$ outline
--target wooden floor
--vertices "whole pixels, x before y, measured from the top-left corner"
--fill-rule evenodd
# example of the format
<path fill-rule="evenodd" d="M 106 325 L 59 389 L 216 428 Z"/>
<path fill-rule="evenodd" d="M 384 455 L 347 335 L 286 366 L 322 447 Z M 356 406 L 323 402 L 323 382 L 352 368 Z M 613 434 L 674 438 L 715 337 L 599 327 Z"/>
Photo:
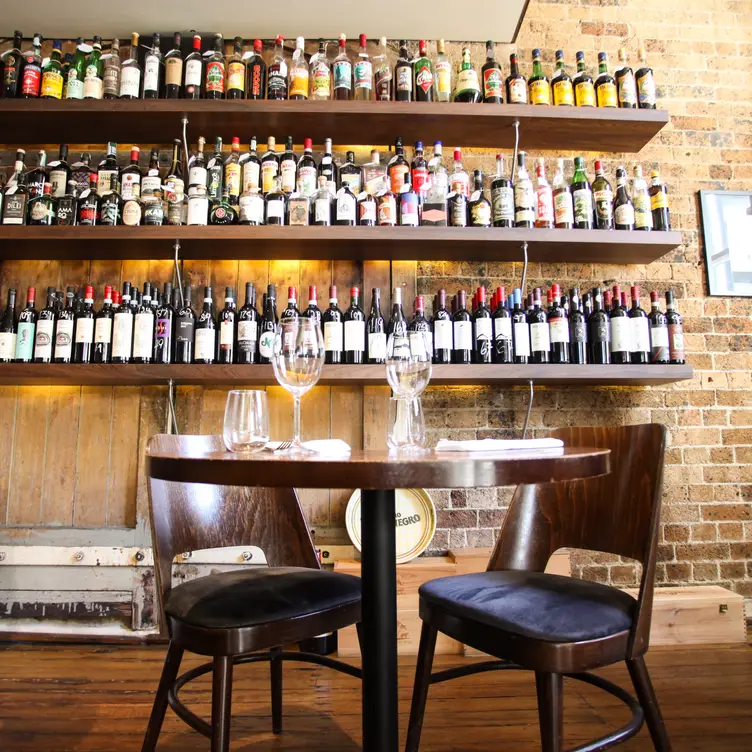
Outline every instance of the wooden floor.
<path fill-rule="evenodd" d="M 165 651 L 159 647 L 30 646 L 4 645 L 0 647 L 0 751 L 5 752 L 66 752 L 76 750 L 120 752 L 139 751 Z M 752 649 L 740 647 L 655 648 L 647 658 L 675 752 L 749 752 L 752 748 Z M 267 666 L 249 665 L 236 669 L 233 715 L 233 750 L 313 750 L 345 752 L 360 749 L 360 692 L 357 680 L 316 667 L 298 667 L 288 664 L 285 669 L 285 734 L 275 739 L 270 732 Z M 533 677 L 520 671 L 477 675 L 434 687 L 429 696 L 422 752 L 523 752 L 540 749 Z M 577 682 L 566 680 L 565 731 L 568 747 L 584 742 L 625 721 L 626 711 L 612 698 Z M 177 751 L 208 750 L 208 741 L 185 726 L 169 710 L 159 749 Z M 184 700 L 202 714 L 209 715 L 209 682 L 204 677 L 185 688 Z M 401 728 L 406 726 L 414 665 L 406 660 L 400 666 Z M 624 751 L 653 750 L 646 729 L 619 749 Z M 602 674 L 628 687 L 626 670 L 616 666 Z M 189 657 L 185 669 L 199 662 Z M 440 660 L 441 667 L 458 661 Z"/>

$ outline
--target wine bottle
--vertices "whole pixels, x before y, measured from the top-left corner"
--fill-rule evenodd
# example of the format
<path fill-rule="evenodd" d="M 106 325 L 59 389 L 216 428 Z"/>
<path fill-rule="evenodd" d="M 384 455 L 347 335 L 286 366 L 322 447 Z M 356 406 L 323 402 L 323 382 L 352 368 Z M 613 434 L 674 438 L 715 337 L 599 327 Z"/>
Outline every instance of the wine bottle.
<path fill-rule="evenodd" d="M 669 339 L 667 317 L 659 308 L 659 295 L 657 291 L 651 291 L 650 295 L 651 301 L 651 311 L 648 317 L 650 328 L 651 352 L 650 362 L 658 364 L 668 364 L 670 360 L 669 353 Z"/>
<path fill-rule="evenodd" d="M 75 318 L 75 329 L 73 353 L 73 362 L 84 364 L 91 363 L 94 340 L 94 286 L 86 286 L 82 305 Z"/>
<path fill-rule="evenodd" d="M 569 346 L 570 358 L 570 362 L 574 364 L 587 364 L 587 332 L 586 319 L 583 311 L 578 288 L 571 288 L 570 293 L 569 330 L 570 338 Z"/>
<path fill-rule="evenodd" d="M 276 308 L 276 287 L 272 284 L 267 285 L 267 291 L 260 324 L 259 339 L 259 363 L 270 363 L 274 350 L 274 339 L 278 320 Z"/>
<path fill-rule="evenodd" d="M 168 281 L 164 285 L 164 290 L 155 312 L 155 326 L 153 348 L 153 363 L 168 364 L 172 362 L 174 345 L 173 346 L 175 309 L 172 302 L 173 294 L 172 284 Z"/>
<path fill-rule="evenodd" d="M 561 292 L 559 284 L 553 284 L 551 290 L 553 299 L 548 314 L 548 318 L 550 338 L 550 359 L 552 363 L 564 364 L 569 362 L 570 331 L 566 308 L 561 303 Z"/>
<path fill-rule="evenodd" d="M 111 286 L 105 286 L 103 305 L 99 312 L 96 313 L 94 327 L 94 344 L 92 356 L 92 362 L 97 363 L 109 363 L 111 358 L 114 311 L 112 305 L 112 295 L 113 291 Z"/>
<path fill-rule="evenodd" d="M 461 364 L 466 364 L 471 363 L 472 359 L 473 345 L 473 332 L 472 317 L 466 308 L 466 291 L 460 290 L 457 295 L 457 310 L 453 317 L 453 337 L 454 343 L 452 363 Z"/>
<path fill-rule="evenodd" d="M 288 286 L 288 297 L 287 306 L 280 316 L 280 322 L 292 321 L 297 319 L 301 316 L 299 310 L 297 307 L 297 290 L 296 286 Z"/>
<path fill-rule="evenodd" d="M 325 345 L 325 364 L 337 364 L 342 362 L 342 355 L 344 339 L 343 326 L 343 315 L 337 304 L 337 287 L 332 285 L 329 289 L 329 308 L 323 313 L 322 318 L 323 329 Z"/>
<path fill-rule="evenodd" d="M 37 318 L 37 312 L 35 308 L 35 288 L 31 287 L 27 291 L 27 302 L 26 306 L 19 315 L 17 330 L 16 346 L 15 353 L 15 362 L 32 362 Z"/>
<path fill-rule="evenodd" d="M 672 290 L 668 290 L 665 295 L 666 303 L 666 315 L 668 327 L 669 339 L 669 352 L 671 364 L 685 364 L 685 350 L 683 330 L 683 320 L 680 314 L 676 311 L 674 299 L 674 294 Z"/>
<path fill-rule="evenodd" d="M 214 317 L 212 291 L 211 286 L 205 286 L 204 290 L 203 307 L 197 318 L 195 326 L 194 357 L 194 363 L 201 364 L 214 364 L 216 357 L 217 339 L 216 322 Z"/>
<path fill-rule="evenodd" d="M 413 355 L 418 357 L 422 360 L 430 361 L 433 349 L 433 337 L 430 322 L 425 318 L 424 311 L 424 297 L 420 295 L 415 298 L 414 307 L 415 312 L 413 319 L 410 323 L 408 329 L 408 335 Z"/>
<path fill-rule="evenodd" d="M 17 325 L 15 310 L 16 294 L 16 290 L 12 287 L 8 292 L 7 306 L 0 321 L 0 363 L 12 363 L 15 357 Z"/>
<path fill-rule="evenodd" d="M 367 362 L 373 364 L 382 364 L 386 362 L 386 325 L 380 309 L 380 288 L 372 288 L 372 294 L 371 307 L 367 323 Z"/>
<path fill-rule="evenodd" d="M 486 290 L 484 286 L 480 286 L 477 291 L 477 308 L 473 316 L 473 359 L 475 363 L 491 363 L 493 360 L 493 321 L 492 314 L 486 303 Z"/>
<path fill-rule="evenodd" d="M 513 348 L 512 321 L 510 312 L 506 306 L 505 287 L 497 287 L 496 296 L 497 303 L 492 313 L 493 321 L 493 362 L 501 364 L 511 363 L 513 356 Z"/>
<path fill-rule="evenodd" d="M 520 288 L 515 288 L 514 293 L 514 305 L 512 313 L 512 322 L 514 338 L 514 355 L 513 362 L 516 364 L 527 364 L 530 357 L 530 336 L 529 325 L 527 321 L 527 315 L 522 306 L 522 296 Z"/>
<path fill-rule="evenodd" d="M 141 300 L 134 317 L 133 352 L 133 362 L 139 364 L 147 364 L 151 362 L 153 353 L 153 342 L 155 326 L 155 315 L 151 304 L 152 296 L 151 284 L 145 281 Z"/>
<path fill-rule="evenodd" d="M 67 288 L 64 308 L 58 312 L 55 333 L 55 345 L 53 362 L 58 363 L 70 363 L 72 360 L 72 354 L 75 314 L 74 302 L 75 292 L 75 288 L 71 286 Z"/>
<path fill-rule="evenodd" d="M 595 364 L 607 364 L 611 362 L 610 333 L 610 326 L 608 313 L 602 309 L 603 300 L 601 288 L 597 287 L 592 289 L 592 301 L 593 309 L 587 320 L 587 335 L 590 354 L 590 363 Z"/>
<path fill-rule="evenodd" d="M 614 306 L 610 313 L 610 343 L 611 363 L 618 364 L 626 364 L 630 362 L 630 357 L 632 337 L 631 325 L 629 320 L 628 313 L 620 304 L 621 289 L 619 285 L 614 285 L 613 289 L 614 301 Z"/>
<path fill-rule="evenodd" d="M 239 309 L 237 317 L 237 343 L 235 357 L 237 364 L 252 364 L 258 362 L 258 356 L 257 349 L 259 316 L 255 306 L 256 302 L 256 291 L 253 283 L 247 281 L 245 301 L 243 307 Z"/>
<path fill-rule="evenodd" d="M 351 301 L 349 308 L 343 313 L 345 362 L 349 364 L 360 364 L 364 362 L 365 354 L 365 331 L 366 317 L 360 305 L 360 292 L 358 287 L 351 287 L 350 292 Z"/>
<path fill-rule="evenodd" d="M 175 315 L 175 339 L 173 363 L 188 364 L 193 362 L 196 317 L 192 308 L 192 287 L 186 283 L 183 288 L 183 300 Z"/>
<path fill-rule="evenodd" d="M 123 289 L 121 306 L 114 315 L 113 324 L 111 362 L 121 364 L 130 362 L 132 351 L 133 325 L 134 316 L 131 304 L 131 286 L 129 282 L 123 282 Z"/>
<path fill-rule="evenodd" d="M 236 336 L 237 322 L 237 313 L 235 301 L 234 291 L 232 287 L 226 287 L 225 298 L 225 306 L 219 314 L 219 337 L 218 362 L 225 364 L 233 364 L 235 354 L 234 352 Z"/>
<path fill-rule="evenodd" d="M 531 363 L 544 364 L 550 362 L 550 341 L 548 320 L 547 315 L 541 305 L 541 288 L 535 288 L 533 292 L 533 309 L 528 315 L 528 323 L 530 327 L 531 357 Z"/>
<path fill-rule="evenodd" d="M 650 331 L 647 313 L 640 307 L 639 292 L 639 286 L 634 285 L 630 288 L 632 305 L 628 314 L 631 326 L 631 343 L 630 362 L 636 364 L 649 363 L 651 354 Z"/>
<path fill-rule="evenodd" d="M 306 309 L 300 313 L 302 317 L 315 319 L 320 329 L 322 325 L 322 315 L 321 311 L 318 307 L 317 300 L 317 289 L 316 285 L 309 285 L 308 294 L 308 305 Z"/>
<path fill-rule="evenodd" d="M 47 287 L 47 303 L 45 308 L 39 312 L 35 336 L 35 342 L 33 363 L 51 363 L 53 352 L 54 333 L 56 314 L 55 306 L 56 302 L 56 287 Z"/>
<path fill-rule="evenodd" d="M 433 351 L 433 363 L 438 364 L 451 364 L 453 345 L 453 329 L 452 316 L 446 308 L 446 293 L 445 289 L 440 289 L 437 294 L 436 304 L 432 320 L 434 353 Z"/>

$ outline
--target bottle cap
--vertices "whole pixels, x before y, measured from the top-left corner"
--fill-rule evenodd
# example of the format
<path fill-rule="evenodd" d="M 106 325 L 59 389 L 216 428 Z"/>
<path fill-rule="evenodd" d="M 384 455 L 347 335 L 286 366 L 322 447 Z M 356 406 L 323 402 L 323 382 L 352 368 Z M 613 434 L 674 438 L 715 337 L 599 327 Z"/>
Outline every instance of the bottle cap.
<path fill-rule="evenodd" d="M 313 148 L 312 147 L 312 140 L 311 138 L 308 138 L 304 139 L 304 149 L 308 150 Z"/>
<path fill-rule="evenodd" d="M 339 47 L 341 48 L 345 48 L 346 44 L 346 35 L 344 34 L 340 34 L 339 41 Z"/>
<path fill-rule="evenodd" d="M 253 43 L 253 47 L 255 52 L 261 52 L 262 50 L 263 45 L 261 40 L 259 39 L 255 39 Z"/>
<path fill-rule="evenodd" d="M 303 49 L 305 44 L 305 40 L 303 36 L 297 36 L 296 39 L 296 47 L 300 49 Z"/>
<path fill-rule="evenodd" d="M 113 290 L 112 286 L 105 286 L 104 291 L 104 299 L 107 300 L 112 300 Z"/>
<path fill-rule="evenodd" d="M 461 149 L 459 148 L 455 148 L 454 151 L 454 160 L 457 161 L 461 161 L 461 155 L 462 157 Z"/>
<path fill-rule="evenodd" d="M 364 34 L 360 34 L 359 37 L 360 47 L 366 47 L 367 41 L 367 36 Z"/>
<path fill-rule="evenodd" d="M 579 63 L 579 61 L 584 61 L 584 51 L 577 51 L 576 54 L 576 59 Z"/>
<path fill-rule="evenodd" d="M 317 298 L 317 290 L 316 285 L 309 285 L 308 296 L 309 302 L 316 302 Z"/>
<path fill-rule="evenodd" d="M 416 141 L 415 146 L 415 150 L 417 151 L 421 151 L 424 149 L 424 145 L 422 141 Z"/>
<path fill-rule="evenodd" d="M 539 48 L 534 48 L 532 52 L 533 60 L 538 59 L 541 57 L 541 53 Z"/>
<path fill-rule="evenodd" d="M 422 295 L 418 295 L 415 300 L 415 306 L 416 310 L 421 310 L 421 312 L 424 308 L 424 296 Z"/>
<path fill-rule="evenodd" d="M 636 299 L 639 298 L 640 290 L 639 286 L 638 285 L 634 285 L 630 287 L 630 292 L 632 299 Z"/>
<path fill-rule="evenodd" d="M 603 165 L 601 160 L 596 160 L 595 163 L 595 168 L 596 172 L 604 170 L 603 169 Z"/>
<path fill-rule="evenodd" d="M 650 292 L 650 298 L 651 302 L 656 303 L 657 303 L 659 299 L 659 295 L 658 291 L 654 290 Z"/>
<path fill-rule="evenodd" d="M 232 140 L 231 144 L 231 148 L 234 150 L 239 150 L 240 145 L 240 141 L 239 137 L 233 137 Z"/>
<path fill-rule="evenodd" d="M 329 287 L 329 296 L 330 300 L 335 300 L 336 302 L 337 294 L 337 289 L 336 285 L 333 285 Z"/>
<path fill-rule="evenodd" d="M 555 51 L 555 58 L 558 62 L 559 61 L 564 59 L 564 51 L 560 49 Z"/>
<path fill-rule="evenodd" d="M 94 295 L 94 290 L 93 286 L 88 285 L 85 289 L 85 295 L 86 299 L 93 299 Z"/>
<path fill-rule="evenodd" d="M 560 289 L 560 285 L 555 283 L 551 286 L 551 291 L 554 297 L 558 297 L 559 296 L 561 291 Z"/>
<path fill-rule="evenodd" d="M 351 287 L 350 289 L 350 293 L 351 297 L 359 297 L 359 288 L 357 287 Z"/>
<path fill-rule="evenodd" d="M 284 41 L 284 37 L 283 37 L 280 35 L 278 35 L 275 40 L 275 43 L 278 45 L 282 45 Z"/>
<path fill-rule="evenodd" d="M 606 62 L 607 60 L 607 54 L 604 52 L 599 52 L 598 55 L 598 59 L 599 63 L 602 62 Z"/>
<path fill-rule="evenodd" d="M 297 299 L 297 293 L 296 286 L 289 286 L 288 289 L 288 299 L 293 301 Z"/>

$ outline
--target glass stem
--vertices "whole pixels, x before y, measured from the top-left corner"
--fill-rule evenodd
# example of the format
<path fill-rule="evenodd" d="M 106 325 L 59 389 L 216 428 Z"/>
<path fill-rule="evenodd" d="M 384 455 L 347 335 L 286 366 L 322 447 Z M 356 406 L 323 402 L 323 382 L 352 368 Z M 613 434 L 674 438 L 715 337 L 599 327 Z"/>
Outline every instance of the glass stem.
<path fill-rule="evenodd" d="M 294 395 L 294 409 L 293 446 L 301 446 L 301 403 L 299 395 Z"/>

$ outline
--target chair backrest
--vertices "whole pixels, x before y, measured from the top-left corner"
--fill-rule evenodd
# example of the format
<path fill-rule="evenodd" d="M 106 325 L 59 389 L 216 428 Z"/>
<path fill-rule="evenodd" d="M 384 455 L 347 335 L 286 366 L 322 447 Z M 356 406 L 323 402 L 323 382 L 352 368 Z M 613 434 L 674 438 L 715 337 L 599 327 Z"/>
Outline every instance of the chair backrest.
<path fill-rule="evenodd" d="M 543 571 L 551 554 L 561 547 L 579 548 L 615 554 L 638 560 L 644 566 L 633 624 L 630 651 L 635 656 L 647 649 L 652 605 L 659 526 L 666 433 L 666 428 L 658 423 L 632 426 L 568 428 L 560 429 L 551 433 L 569 446 L 610 448 L 611 473 L 597 478 L 568 482 L 518 486 L 489 564 L 488 570 L 518 570 Z"/>
<path fill-rule="evenodd" d="M 319 562 L 295 490 L 291 488 L 278 489 L 170 482 L 148 477 L 148 485 L 158 590 L 162 605 L 171 588 L 171 574 L 174 557 L 183 552 L 215 548 L 248 545 L 257 546 L 263 550 L 269 566 L 292 566 L 319 568 Z M 176 452 L 185 451 L 213 452 L 226 450 L 221 436 L 184 436 L 160 434 L 150 437 L 148 451 Z"/>

